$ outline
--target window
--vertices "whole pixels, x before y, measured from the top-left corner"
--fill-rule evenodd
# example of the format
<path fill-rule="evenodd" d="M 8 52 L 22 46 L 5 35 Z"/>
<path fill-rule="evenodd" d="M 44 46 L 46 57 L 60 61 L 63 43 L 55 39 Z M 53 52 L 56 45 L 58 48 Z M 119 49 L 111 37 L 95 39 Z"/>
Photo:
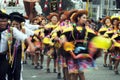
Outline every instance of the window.
<path fill-rule="evenodd" d="M 92 4 L 100 4 L 100 0 L 92 0 Z"/>
<path fill-rule="evenodd" d="M 116 1 L 113 1 L 113 5 L 115 6 L 116 5 Z"/>
<path fill-rule="evenodd" d="M 108 5 L 108 0 L 105 0 L 105 3 L 103 4 Z"/>
<path fill-rule="evenodd" d="M 103 11 L 104 16 L 105 15 L 107 14 L 107 10 L 105 8 Z"/>
<path fill-rule="evenodd" d="M 97 12 L 97 8 L 93 8 L 93 12 Z"/>

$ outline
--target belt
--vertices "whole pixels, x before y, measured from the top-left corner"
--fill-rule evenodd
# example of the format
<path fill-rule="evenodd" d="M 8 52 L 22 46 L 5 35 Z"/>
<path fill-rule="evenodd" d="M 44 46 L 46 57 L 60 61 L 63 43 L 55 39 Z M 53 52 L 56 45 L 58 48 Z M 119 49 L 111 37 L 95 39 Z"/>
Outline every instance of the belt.
<path fill-rule="evenodd" d="M 86 42 L 86 40 L 75 40 L 75 42 Z"/>

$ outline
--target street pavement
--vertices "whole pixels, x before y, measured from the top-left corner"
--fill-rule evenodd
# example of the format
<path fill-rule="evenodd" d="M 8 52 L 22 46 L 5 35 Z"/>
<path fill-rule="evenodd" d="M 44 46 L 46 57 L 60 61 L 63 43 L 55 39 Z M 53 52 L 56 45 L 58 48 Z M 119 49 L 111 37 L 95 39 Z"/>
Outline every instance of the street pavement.
<path fill-rule="evenodd" d="M 57 80 L 57 73 L 53 73 L 53 64 L 52 60 L 50 65 L 51 69 L 51 73 L 46 73 L 46 58 L 45 56 L 44 65 L 43 64 L 44 68 L 42 69 L 37 69 L 37 70 L 33 68 L 35 67 L 31 65 L 31 61 L 29 60 L 28 59 L 28 63 L 23 65 L 23 71 L 22 72 L 23 80 Z M 119 75 L 115 75 L 113 70 L 109 70 L 108 68 L 103 67 L 103 56 L 98 59 L 96 61 L 98 68 L 97 70 L 93 70 L 86 72 L 85 71 L 85 76 L 86 80 L 120 80 L 120 73 Z M 120 71 L 120 65 L 119 67 L 119 73 Z M 62 78 L 61 80 L 63 80 Z"/>

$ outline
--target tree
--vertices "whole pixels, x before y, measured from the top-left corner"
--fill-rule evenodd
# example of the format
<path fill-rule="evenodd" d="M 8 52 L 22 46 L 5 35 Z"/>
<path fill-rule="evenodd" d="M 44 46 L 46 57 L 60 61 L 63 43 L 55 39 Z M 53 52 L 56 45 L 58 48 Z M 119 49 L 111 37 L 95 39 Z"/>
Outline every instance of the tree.
<path fill-rule="evenodd" d="M 44 10 L 45 0 L 41 0 L 40 4 L 42 8 L 43 12 L 46 16 L 51 12 L 52 12 L 51 8 L 51 4 L 53 1 L 57 1 L 57 6 L 59 3 L 60 0 L 48 0 L 48 3 L 47 8 L 49 8 L 45 11 L 44 12 L 43 8 Z M 62 0 L 62 10 L 69 10 L 73 8 L 74 8 L 74 3 L 70 0 Z M 57 7 L 57 11 L 55 12 L 58 12 L 58 6 Z"/>

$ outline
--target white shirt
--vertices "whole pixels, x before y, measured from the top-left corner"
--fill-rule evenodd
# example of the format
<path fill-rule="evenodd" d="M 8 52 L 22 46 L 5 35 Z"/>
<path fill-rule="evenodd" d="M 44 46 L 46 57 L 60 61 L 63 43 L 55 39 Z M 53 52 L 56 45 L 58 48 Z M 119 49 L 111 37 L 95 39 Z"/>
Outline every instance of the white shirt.
<path fill-rule="evenodd" d="M 34 32 L 33 31 L 26 27 L 25 28 L 25 33 L 29 38 L 29 36 L 33 36 L 34 34 Z"/>
<path fill-rule="evenodd" d="M 26 27 L 33 31 L 39 29 L 40 26 L 38 25 L 33 25 L 29 23 L 25 22 L 25 27 Z"/>
<path fill-rule="evenodd" d="M 1 34 L 0 47 L 0 53 L 1 53 L 7 50 L 8 48 L 8 42 L 7 44 L 8 40 L 8 36 L 7 38 L 8 33 L 6 29 L 5 32 L 4 30 Z M 23 41 L 27 38 L 27 35 L 24 34 L 17 29 L 18 28 L 13 28 L 13 37 L 18 40 Z"/>

